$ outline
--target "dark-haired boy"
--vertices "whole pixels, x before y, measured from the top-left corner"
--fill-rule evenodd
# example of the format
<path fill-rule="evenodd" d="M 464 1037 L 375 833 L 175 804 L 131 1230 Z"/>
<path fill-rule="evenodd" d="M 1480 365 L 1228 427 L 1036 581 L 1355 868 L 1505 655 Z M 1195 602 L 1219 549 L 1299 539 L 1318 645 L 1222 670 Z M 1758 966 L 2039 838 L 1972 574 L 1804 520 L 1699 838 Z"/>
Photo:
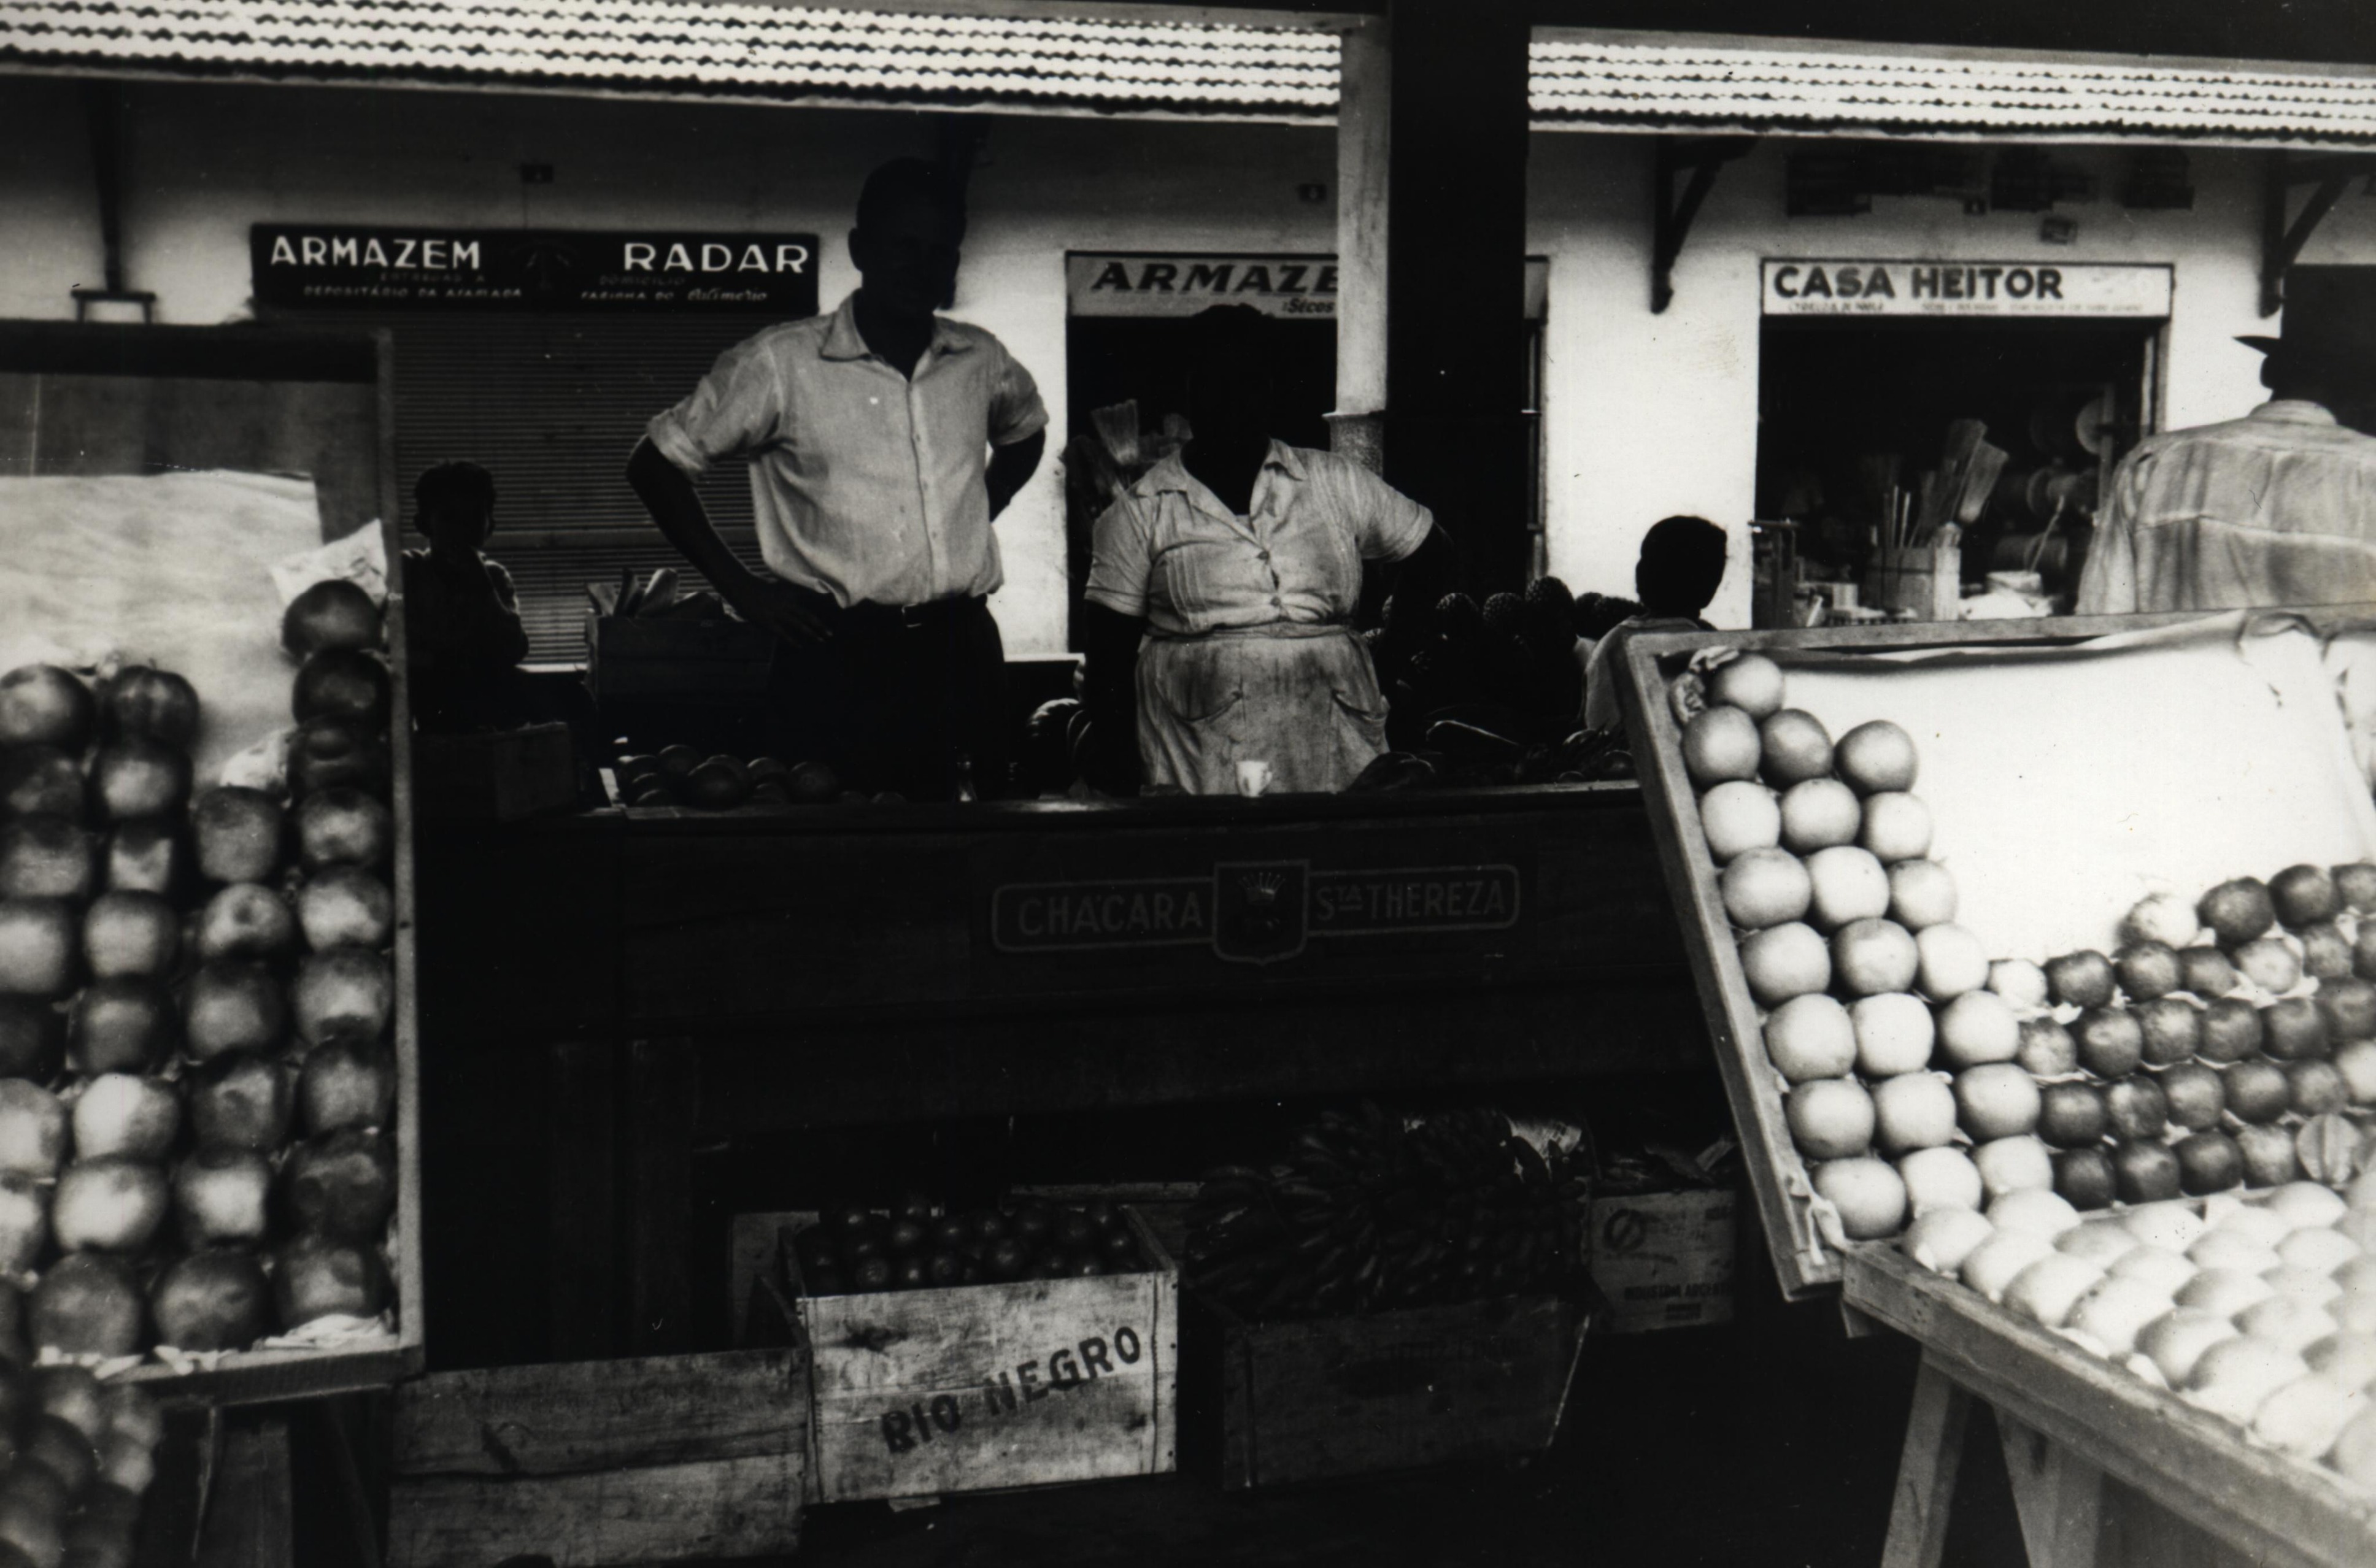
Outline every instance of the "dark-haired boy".
<path fill-rule="evenodd" d="M 407 653 L 414 712 L 424 729 L 469 728 L 497 720 L 514 695 L 508 689 L 529 647 L 513 581 L 505 568 L 481 552 L 493 529 L 495 490 L 491 474 L 475 462 L 447 462 L 422 471 L 415 484 L 415 529 L 429 540 L 428 549 L 404 552 L 401 565 L 406 609 Z"/>
<path fill-rule="evenodd" d="M 1635 568 L 1636 597 L 1641 609 L 1598 641 L 1588 662 L 1582 720 L 1586 730 L 1607 729 L 1620 722 L 1617 694 L 1617 653 L 1624 636 L 1634 631 L 1711 630 L 1700 613 L 1716 595 L 1725 575 L 1728 549 L 1725 532 L 1711 521 L 1689 515 L 1663 518 L 1645 535 Z"/>

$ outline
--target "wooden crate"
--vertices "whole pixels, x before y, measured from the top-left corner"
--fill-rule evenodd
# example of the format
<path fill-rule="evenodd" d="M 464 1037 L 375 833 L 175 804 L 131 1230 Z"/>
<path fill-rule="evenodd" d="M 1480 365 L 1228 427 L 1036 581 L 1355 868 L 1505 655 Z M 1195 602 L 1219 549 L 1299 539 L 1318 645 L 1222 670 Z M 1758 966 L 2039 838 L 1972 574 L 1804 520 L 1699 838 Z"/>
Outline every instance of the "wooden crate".
<path fill-rule="evenodd" d="M 541 1556 L 562 1568 L 786 1555 L 796 1550 L 810 1467 L 807 1358 L 799 1348 L 782 1348 L 431 1374 L 398 1392 L 387 1556 L 391 1568 L 485 1568 L 517 1553 Z"/>
<path fill-rule="evenodd" d="M 1150 1271 L 1084 1278 L 1027 1281 L 816 1298 L 804 1295 L 790 1238 L 816 1220 L 814 1215 L 742 1216 L 737 1219 L 738 1256 L 754 1256 L 753 1238 L 774 1238 L 763 1264 L 737 1265 L 752 1281 L 754 1305 L 746 1332 L 766 1333 L 787 1323 L 808 1351 L 812 1368 L 810 1501 L 824 1503 L 925 1496 L 1168 1473 L 1175 1468 L 1178 1362 L 1177 1265 L 1140 1215 L 1125 1209 Z"/>
<path fill-rule="evenodd" d="M 425 820 L 467 822 L 512 821 L 544 813 L 574 809 L 577 802 L 575 754 L 568 725 L 555 722 L 481 733 L 418 735 L 414 737 L 414 788 L 417 807 Z"/>
<path fill-rule="evenodd" d="M 1954 1381 L 1995 1408 L 2240 1551 L 2244 1562 L 2290 1568 L 2336 1568 L 2376 1562 L 2376 1498 L 2322 1467 L 2248 1443 L 2239 1429 L 2075 1348 L 2055 1333 L 1911 1262 L 1889 1243 L 1870 1243 L 1852 1248 L 1844 1264 L 1844 1298 L 1850 1306 L 1921 1341 L 1927 1353 Z"/>
<path fill-rule="evenodd" d="M 1819 1227 L 1809 1173 L 1788 1130 L 1783 1089 L 1764 1050 L 1760 1010 L 1749 989 L 1681 746 L 1681 726 L 1669 699 L 1669 684 L 1696 653 L 1717 648 L 1766 651 L 1788 662 L 1795 657 L 1817 663 L 1862 656 L 1983 655 L 2014 648 L 2047 655 L 2116 635 L 2196 629 L 2223 641 L 2232 635 L 2218 612 L 2184 612 L 2144 615 L 1881 625 L 1862 628 L 1636 635 L 1624 644 L 1620 695 L 1670 898 L 1679 915 L 1704 1017 L 1743 1143 L 1744 1164 L 1783 1294 L 1792 1301 L 1837 1292 L 1842 1253 Z M 2368 606 L 2323 606 L 2266 612 L 2273 624 L 2300 621 L 2323 636 L 2366 636 L 2376 627 Z M 2171 732 L 2192 740 L 2216 732 L 2205 727 L 2169 726 Z M 2032 782 L 2049 773 L 2042 759 L 2023 776 Z M 2018 760 L 2006 761 L 2007 775 L 2019 771 Z"/>
<path fill-rule="evenodd" d="M 702 621 L 605 617 L 589 612 L 586 621 L 590 689 L 598 701 L 662 699 L 696 702 L 746 698 L 766 691 L 775 647 L 775 636 L 764 628 L 731 620 Z"/>
<path fill-rule="evenodd" d="M 384 1386 L 420 1371 L 423 1357 L 419 1034 L 412 742 L 397 520 L 392 348 L 387 332 L 10 322 L 0 325 L 0 408 L 20 411 L 28 422 L 0 416 L 0 436 L 22 439 L 29 474 L 137 475 L 179 469 L 311 474 L 327 537 L 375 526 L 390 567 L 386 620 L 391 681 L 395 1009 L 392 1039 L 399 1071 L 395 1145 L 399 1189 L 389 1260 L 398 1301 L 396 1338 L 363 1348 L 244 1350 L 185 1373 L 152 1360 L 121 1375 L 168 1402 L 265 1403 Z M 170 666 L 170 650 L 149 649 Z"/>
<path fill-rule="evenodd" d="M 1189 1324 L 1202 1456 L 1228 1489 L 1236 1490 L 1534 1453 L 1552 1443 L 1567 1401 L 1590 1314 L 1584 1306 L 1546 1290 L 1469 1302 L 1279 1324 L 1252 1324 L 1203 1297 L 1191 1299 Z"/>

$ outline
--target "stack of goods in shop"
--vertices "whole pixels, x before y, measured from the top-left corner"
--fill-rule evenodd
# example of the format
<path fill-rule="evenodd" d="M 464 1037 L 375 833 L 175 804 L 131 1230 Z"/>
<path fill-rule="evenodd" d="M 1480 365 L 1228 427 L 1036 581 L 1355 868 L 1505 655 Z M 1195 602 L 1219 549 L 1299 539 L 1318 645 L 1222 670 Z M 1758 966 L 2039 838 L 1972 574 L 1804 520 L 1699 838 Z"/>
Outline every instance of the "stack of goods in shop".
<path fill-rule="evenodd" d="M 1832 742 L 1812 716 L 1788 707 L 1783 671 L 1754 653 L 1705 662 L 1669 688 L 1703 829 L 1769 1062 L 1783 1081 L 1788 1124 L 1825 1231 L 1840 1244 L 1892 1238 L 1917 1262 L 2280 1450 L 2376 1487 L 2376 864 L 2297 865 L 2187 894 L 2161 892 L 2106 918 L 2106 944 L 2035 962 L 1999 956 L 1955 922 L 1955 883 L 1928 858 L 1930 816 L 1912 789 L 1919 758 L 1903 729 L 1876 719 Z"/>
<path fill-rule="evenodd" d="M 295 662 L 286 794 L 235 784 L 195 790 L 189 748 L 204 719 L 203 695 L 168 670 L 126 666 L 89 684 L 70 671 L 36 664 L 0 676 L 0 1301 L 7 1304 L 5 1353 L 116 1369 L 155 1354 L 178 1368 L 265 1343 L 328 1345 L 382 1332 L 394 1297 L 384 1253 L 397 1200 L 394 932 L 389 752 L 390 688 L 377 606 L 361 588 L 336 581 L 309 589 L 290 605 L 282 641 Z"/>
<path fill-rule="evenodd" d="M 621 803 L 638 809 L 681 808 L 719 813 L 741 808 L 781 809 L 795 806 L 904 803 L 904 796 L 889 791 L 872 794 L 846 787 L 830 765 L 813 760 L 788 764 L 770 755 L 746 759 L 727 753 L 706 754 L 696 747 L 681 743 L 664 746 L 656 752 L 625 754 L 612 766 Z"/>
<path fill-rule="evenodd" d="M 824 1297 L 1038 1279 L 1082 1278 L 1152 1269 L 1123 1209 L 1106 1201 L 1081 1205 L 1019 1203 L 968 1213 L 943 1212 L 925 1196 L 911 1194 L 893 1212 L 859 1206 L 843 1209 L 798 1232 L 794 1241 L 804 1294 Z"/>
<path fill-rule="evenodd" d="M 1500 592 L 1481 601 L 1461 591 L 1445 595 L 1432 607 L 1396 596 L 1385 602 L 1382 625 L 1367 634 L 1389 710 L 1389 751 L 1349 788 L 1361 792 L 1437 785 L 1472 786 L 1574 782 L 1632 777 L 1631 758 L 1612 738 L 1580 732 L 1584 667 L 1578 656 L 1576 601 L 1561 579 L 1548 576 L 1531 582 L 1523 593 Z"/>
<path fill-rule="evenodd" d="M 1225 1167 L 1207 1173 L 1190 1214 L 1185 1282 L 1250 1323 L 1469 1301 L 1565 1284 L 1586 1267 L 1589 1237 L 1590 1169 L 1573 1143 L 1552 1142 L 1548 1155 L 1496 1110 L 1472 1109 L 1405 1118 L 1368 1103 L 1353 1113 L 1330 1111 L 1299 1134 L 1284 1158 L 1263 1168 Z"/>

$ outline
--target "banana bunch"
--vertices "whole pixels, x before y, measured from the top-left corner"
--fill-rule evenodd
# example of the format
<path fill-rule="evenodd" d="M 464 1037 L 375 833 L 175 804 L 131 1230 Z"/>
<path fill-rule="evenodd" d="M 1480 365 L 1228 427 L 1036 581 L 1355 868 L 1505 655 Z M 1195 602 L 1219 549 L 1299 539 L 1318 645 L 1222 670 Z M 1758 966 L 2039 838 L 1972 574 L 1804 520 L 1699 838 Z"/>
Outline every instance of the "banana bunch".
<path fill-rule="evenodd" d="M 1521 1290 L 1579 1271 L 1587 1257 L 1590 1178 L 1580 1161 L 1550 1164 L 1496 1111 L 1470 1108 L 1404 1122 L 1366 1102 L 1356 1114 L 1329 1111 L 1298 1135 L 1285 1160 L 1264 1169 L 1228 1165 L 1207 1173 L 1190 1214 L 1188 1281 L 1244 1318 L 1261 1321 L 1463 1301 Z"/>

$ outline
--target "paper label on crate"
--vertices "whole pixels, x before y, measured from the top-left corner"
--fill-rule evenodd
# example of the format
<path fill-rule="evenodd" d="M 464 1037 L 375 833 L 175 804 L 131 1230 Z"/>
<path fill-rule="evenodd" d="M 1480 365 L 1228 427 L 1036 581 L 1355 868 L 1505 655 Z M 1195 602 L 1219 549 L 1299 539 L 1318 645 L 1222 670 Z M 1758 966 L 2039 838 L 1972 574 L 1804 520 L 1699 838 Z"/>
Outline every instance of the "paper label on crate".
<path fill-rule="evenodd" d="M 1729 1190 L 1647 1194 L 1598 1199 L 1593 1205 L 1594 1243 L 1592 1271 L 1595 1281 L 1610 1304 L 1609 1328 L 1621 1333 L 1725 1322 L 1732 1317 L 1736 1195 Z"/>
<path fill-rule="evenodd" d="M 1768 258 L 1762 263 L 1764 315 L 1780 315 L 2117 317 L 2152 319 L 2170 315 L 2174 270 L 2169 265 L 1828 258 Z"/>

